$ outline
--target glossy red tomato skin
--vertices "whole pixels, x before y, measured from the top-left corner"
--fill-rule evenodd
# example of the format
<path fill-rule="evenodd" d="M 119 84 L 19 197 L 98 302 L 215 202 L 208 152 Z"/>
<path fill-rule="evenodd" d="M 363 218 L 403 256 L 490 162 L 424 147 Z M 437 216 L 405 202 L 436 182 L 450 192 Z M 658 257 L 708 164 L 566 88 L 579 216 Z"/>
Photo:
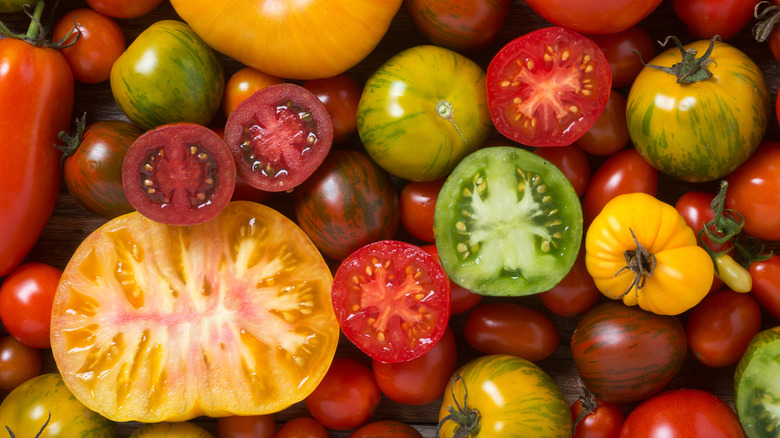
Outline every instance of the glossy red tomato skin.
<path fill-rule="evenodd" d="M 597 156 L 607 156 L 612 155 L 625 148 L 630 139 L 625 115 L 627 102 L 625 98 L 618 92 L 613 89 L 610 94 L 607 104 L 591 128 L 576 141 L 576 145 L 589 154 Z"/>
<path fill-rule="evenodd" d="M 33 348 L 43 349 L 50 347 L 50 318 L 54 296 L 60 279 L 62 275 L 62 270 L 49 264 L 34 262 L 28 262 L 20 265 L 7 276 L 0 287 L 0 318 L 8 332 L 22 343 Z"/>
<path fill-rule="evenodd" d="M 570 182 L 578 196 L 582 197 L 584 194 L 590 181 L 591 173 L 590 164 L 587 156 L 582 149 L 574 145 L 568 145 L 554 148 L 536 148 L 533 152 L 549 161 L 561 170 Z"/>
<path fill-rule="evenodd" d="M 394 238 L 400 224 L 399 195 L 388 173 L 382 169 L 362 151 L 342 149 L 332 151 L 315 172 L 294 191 L 294 206 L 296 221 L 323 254 L 335 260 L 342 260 L 360 247 L 375 241 Z"/>
<path fill-rule="evenodd" d="M 422 438 L 421 434 L 418 430 L 407 424 L 399 421 L 391 420 L 379 420 L 367 424 L 357 429 L 350 434 L 348 438 Z"/>
<path fill-rule="evenodd" d="M 162 3 L 162 0 L 135 0 L 131 1 L 123 0 L 86 0 L 87 4 L 92 8 L 101 13 L 116 18 L 134 18 L 142 16 L 150 12 Z"/>
<path fill-rule="evenodd" d="M 723 40 L 727 40 L 741 31 L 753 17 L 754 9 L 759 0 L 720 0 L 716 2 L 705 0 L 672 0 L 674 13 L 687 25 L 689 35 L 694 38 L 705 39 L 710 39 L 717 35 Z"/>
<path fill-rule="evenodd" d="M 638 23 L 656 9 L 662 0 L 614 0 L 595 3 L 587 0 L 562 1 L 558 0 L 528 0 L 528 5 L 544 18 L 554 24 L 567 27 L 585 34 L 611 34 L 622 31 Z"/>
<path fill-rule="evenodd" d="M 584 244 L 582 245 L 577 258 L 569 273 L 555 286 L 546 292 L 542 292 L 539 296 L 542 303 L 548 310 L 560 316 L 569 317 L 583 313 L 595 305 L 602 295 L 586 268 Z"/>
<path fill-rule="evenodd" d="M 257 415 L 255 416 L 235 416 L 221 417 L 216 420 L 216 438 L 274 438 L 276 431 L 276 421 L 274 415 Z"/>
<path fill-rule="evenodd" d="M 468 289 L 461 286 L 450 280 L 450 311 L 451 315 L 465 312 L 476 306 L 481 300 L 483 296 L 472 292 Z M 422 245 L 421 248 L 433 256 L 439 262 L 438 250 L 435 244 Z"/>
<path fill-rule="evenodd" d="M 457 366 L 457 350 L 455 338 L 449 327 L 433 348 L 419 357 L 405 362 L 389 363 L 372 360 L 372 369 L 377 383 L 382 393 L 392 400 L 401 403 L 413 405 L 419 405 L 429 403 L 442 396 Z"/>
<path fill-rule="evenodd" d="M 746 436 L 736 415 L 724 401 L 710 392 L 698 389 L 670 389 L 662 392 L 642 402 L 628 414 L 621 430 L 620 438 L 656 438 L 660 436 L 667 438 L 738 438 Z"/>
<path fill-rule="evenodd" d="M 12 336 L 7 335 L 0 338 L 0 391 L 9 392 L 26 381 L 40 374 L 42 369 L 42 356 L 40 350 L 23 344 Z"/>
<path fill-rule="evenodd" d="M 780 208 L 780 142 L 769 141 L 761 144 L 751 158 L 726 177 L 728 184 L 725 200 L 725 206 L 742 214 L 745 220 L 742 231 L 760 239 L 769 241 L 780 240 L 780 217 L 777 213 Z"/>
<path fill-rule="evenodd" d="M 609 63 L 612 74 L 612 84 L 613 88 L 625 87 L 630 85 L 644 66 L 641 60 L 650 61 L 655 55 L 656 41 L 641 27 L 637 25 L 616 33 L 589 35 L 589 37 L 601 47 Z"/>
<path fill-rule="evenodd" d="M 362 87 L 349 75 L 343 73 L 332 77 L 307 80 L 301 85 L 315 94 L 328 110 L 333 126 L 333 143 L 342 143 L 355 133 L 357 129 L 357 114 L 358 106 L 362 92 Z"/>
<path fill-rule="evenodd" d="M 776 254 L 772 254 L 767 260 L 753 262 L 749 268 L 749 272 L 752 278 L 753 286 L 751 293 L 758 301 L 763 309 L 775 318 L 780 319 L 780 256 Z"/>
<path fill-rule="evenodd" d="M 78 81 L 91 84 L 103 82 L 109 79 L 113 64 L 125 50 L 126 46 L 125 36 L 119 24 L 112 18 L 102 14 L 90 8 L 80 8 L 68 12 L 59 19 L 53 29 L 52 37 L 54 41 L 63 40 L 73 30 L 75 22 L 80 32 L 77 40 L 76 33 L 66 40 L 66 44 L 76 42 L 71 46 L 60 50 L 71 67 L 74 78 Z"/>
<path fill-rule="evenodd" d="M 327 428 L 337 430 L 344 430 L 356 428 L 368 422 L 375 409 L 380 405 L 382 395 L 370 367 L 353 359 L 338 357 L 333 360 L 328 372 L 318 386 L 305 400 L 306 407 L 315 420 Z"/>
<path fill-rule="evenodd" d="M 446 1 L 424 0 L 405 0 L 404 5 L 416 28 L 428 39 L 434 44 L 458 51 L 468 52 L 482 49 L 490 45 L 498 36 L 503 26 L 511 5 L 511 0 L 462 0 Z"/>
<path fill-rule="evenodd" d="M 471 310 L 467 318 L 464 332 L 466 341 L 469 345 L 483 354 L 507 354 L 520 357 L 535 362 L 545 359 L 553 353 L 560 343 L 560 337 L 552 320 L 543 313 L 527 306 L 505 302 L 492 302 L 478 305 Z"/>
<path fill-rule="evenodd" d="M 580 418 L 583 411 L 582 399 L 577 399 L 570 407 L 572 415 L 572 421 L 576 423 L 579 417 L 579 423 L 576 424 L 572 438 L 618 438 L 626 416 L 622 408 L 619 404 L 596 400 L 597 405 L 594 410 Z"/>
<path fill-rule="evenodd" d="M 274 438 L 328 438 L 329 436 L 327 429 L 322 425 L 312 418 L 308 417 L 298 417 L 284 423 L 277 432 Z"/>
<path fill-rule="evenodd" d="M 729 289 L 725 289 L 708 295 L 691 310 L 686 325 L 686 334 L 689 350 L 698 361 L 710 367 L 722 367 L 734 364 L 738 362 L 746 350 L 750 341 L 761 329 L 761 308 L 755 298 L 749 294 L 735 292 Z"/>
<path fill-rule="evenodd" d="M 400 218 L 402 226 L 414 237 L 428 243 L 434 243 L 433 219 L 435 207 L 439 192 L 444 182 L 443 178 L 435 181 L 420 182 L 412 181 L 408 183 L 401 189 L 400 196 Z"/>

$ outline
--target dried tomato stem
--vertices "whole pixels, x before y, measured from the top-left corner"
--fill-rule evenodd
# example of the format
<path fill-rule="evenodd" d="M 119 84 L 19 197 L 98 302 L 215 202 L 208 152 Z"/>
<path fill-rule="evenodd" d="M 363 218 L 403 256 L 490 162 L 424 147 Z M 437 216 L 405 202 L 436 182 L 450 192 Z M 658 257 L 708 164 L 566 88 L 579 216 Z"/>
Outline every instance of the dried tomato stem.
<path fill-rule="evenodd" d="M 626 266 L 622 267 L 615 275 L 616 276 L 626 269 L 629 270 L 635 274 L 634 279 L 625 292 L 615 298 L 621 298 L 629 293 L 633 287 L 637 296 L 639 290 L 643 287 L 647 277 L 652 276 L 656 265 L 656 259 L 655 255 L 648 252 L 641 244 L 636 237 L 632 229 L 628 228 L 637 247 L 635 250 L 625 250 L 624 255 L 626 262 Z"/>
<path fill-rule="evenodd" d="M 680 62 L 675 64 L 670 67 L 642 63 L 647 67 L 654 68 L 663 71 L 676 77 L 678 84 L 689 84 L 706 80 L 712 78 L 712 73 L 708 69 L 709 64 L 714 61 L 710 57 L 716 41 L 720 41 L 720 37 L 717 35 L 711 39 L 709 47 L 703 55 L 697 58 L 697 51 L 691 48 L 685 49 L 677 37 L 673 36 L 669 36 L 662 42 L 658 42 L 664 47 L 671 39 L 681 51 L 682 58 Z"/>
<path fill-rule="evenodd" d="M 463 380 L 459 373 L 455 372 L 450 382 L 450 392 L 455 406 L 449 406 L 447 409 L 450 414 L 446 416 L 439 422 L 435 434 L 435 438 L 439 437 L 441 429 L 446 422 L 453 421 L 457 424 L 453 438 L 466 438 L 475 430 L 479 428 L 480 415 L 478 411 L 474 409 L 468 408 L 467 404 L 468 400 L 468 390 L 463 382 L 464 391 L 463 402 L 463 406 L 460 405 L 454 393 L 454 386 L 456 382 Z"/>
<path fill-rule="evenodd" d="M 762 1 L 757 3 L 754 9 L 754 17 L 758 20 L 752 30 L 754 39 L 759 42 L 763 42 L 768 39 L 774 27 L 780 20 L 780 6 L 769 6 L 760 11 L 759 11 L 762 7 L 771 4 L 767 1 Z"/>

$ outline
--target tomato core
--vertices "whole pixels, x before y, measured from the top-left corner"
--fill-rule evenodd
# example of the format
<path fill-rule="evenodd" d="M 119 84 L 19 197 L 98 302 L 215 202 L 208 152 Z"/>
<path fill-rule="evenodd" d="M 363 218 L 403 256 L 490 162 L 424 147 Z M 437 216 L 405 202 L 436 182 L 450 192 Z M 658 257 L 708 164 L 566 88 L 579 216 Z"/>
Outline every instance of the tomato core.
<path fill-rule="evenodd" d="M 217 161 L 206 151 L 194 143 L 187 145 L 176 145 L 168 148 L 168 152 L 171 156 L 167 157 L 164 149 L 160 148 L 149 152 L 138 174 L 140 184 L 146 188 L 145 192 L 151 203 L 165 206 L 172 203 L 174 197 L 180 198 L 182 203 L 187 202 L 194 207 L 209 203 L 216 186 Z"/>

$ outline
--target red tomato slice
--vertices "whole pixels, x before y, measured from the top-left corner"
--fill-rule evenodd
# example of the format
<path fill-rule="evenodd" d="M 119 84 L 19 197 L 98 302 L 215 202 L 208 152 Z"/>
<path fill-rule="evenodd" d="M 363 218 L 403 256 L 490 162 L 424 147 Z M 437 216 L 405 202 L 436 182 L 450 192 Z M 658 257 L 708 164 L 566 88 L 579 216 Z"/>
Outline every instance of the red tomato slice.
<path fill-rule="evenodd" d="M 531 146 L 561 146 L 571 144 L 592 126 L 606 105 L 609 97 L 611 85 L 611 72 L 609 64 L 603 52 L 595 42 L 580 34 L 562 27 L 548 27 L 534 31 L 510 41 L 492 59 L 487 70 L 487 89 L 488 105 L 494 125 L 505 136 L 520 143 Z"/>
<path fill-rule="evenodd" d="M 393 363 L 407 361 L 418 357 L 431 349 L 440 339 L 446 330 L 450 313 L 450 299 L 449 280 L 438 262 L 429 254 L 417 246 L 399 241 L 385 240 L 372 243 L 355 251 L 342 262 L 335 275 L 331 294 L 336 316 L 346 337 L 371 358 L 383 362 Z"/>

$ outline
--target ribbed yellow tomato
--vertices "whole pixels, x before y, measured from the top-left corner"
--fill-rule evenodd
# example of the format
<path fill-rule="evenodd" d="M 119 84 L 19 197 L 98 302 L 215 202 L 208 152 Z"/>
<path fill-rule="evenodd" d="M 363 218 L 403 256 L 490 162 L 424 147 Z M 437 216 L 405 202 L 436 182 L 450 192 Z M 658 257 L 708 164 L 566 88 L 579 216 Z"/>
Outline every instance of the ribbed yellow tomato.
<path fill-rule="evenodd" d="M 593 221 L 587 232 L 585 242 L 585 259 L 587 269 L 599 290 L 606 296 L 613 299 L 622 299 L 624 303 L 631 306 L 638 305 L 645 310 L 664 315 L 677 315 L 691 308 L 701 301 L 711 288 L 714 272 L 713 261 L 705 250 L 697 245 L 696 235 L 673 206 L 644 193 L 630 193 L 613 198 Z"/>

